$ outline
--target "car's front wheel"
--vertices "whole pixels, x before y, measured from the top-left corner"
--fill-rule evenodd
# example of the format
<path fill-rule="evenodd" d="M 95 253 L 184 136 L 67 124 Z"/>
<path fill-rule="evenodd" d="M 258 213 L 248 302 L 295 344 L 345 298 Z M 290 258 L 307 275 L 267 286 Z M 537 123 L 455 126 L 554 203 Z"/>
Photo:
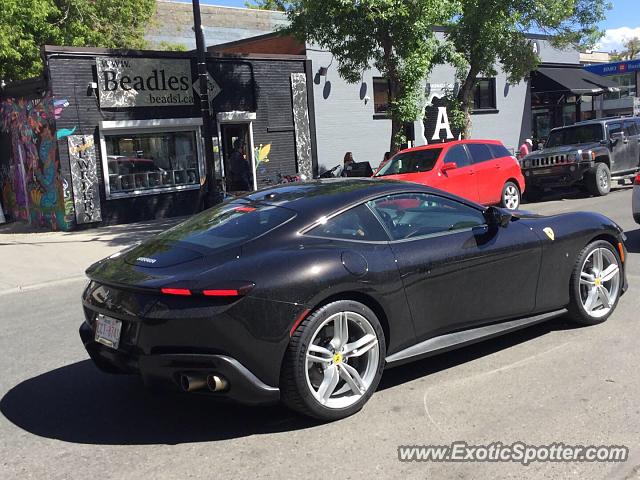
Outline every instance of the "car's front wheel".
<path fill-rule="evenodd" d="M 325 421 L 337 420 L 353 414 L 361 409 L 376 389 L 382 374 L 386 349 L 384 335 L 379 320 L 371 309 L 361 303 L 349 300 L 340 300 L 321 307 L 306 318 L 293 333 L 283 364 L 280 383 L 281 397 L 285 405 L 301 413 Z"/>
<path fill-rule="evenodd" d="M 571 279 L 570 286 L 570 298 L 569 311 L 572 318 L 579 323 L 587 325 L 592 325 L 604 322 L 613 312 L 617 305 L 622 285 L 622 278 L 621 261 L 618 253 L 609 242 L 601 240 L 590 243 L 584 248 L 577 259 Z"/>
<path fill-rule="evenodd" d="M 513 182 L 507 181 L 503 187 L 501 197 L 501 206 L 509 210 L 516 210 L 520 205 L 521 195 L 519 187 Z"/>
<path fill-rule="evenodd" d="M 585 184 L 590 193 L 595 196 L 605 196 L 610 192 L 611 186 L 611 173 L 609 167 L 604 162 L 598 162 L 592 171 L 585 174 Z"/>

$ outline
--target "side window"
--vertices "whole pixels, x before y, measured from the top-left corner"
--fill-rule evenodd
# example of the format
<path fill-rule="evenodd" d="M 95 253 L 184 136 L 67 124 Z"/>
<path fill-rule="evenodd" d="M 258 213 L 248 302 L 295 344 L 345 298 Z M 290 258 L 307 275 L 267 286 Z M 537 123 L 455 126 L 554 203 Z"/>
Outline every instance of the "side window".
<path fill-rule="evenodd" d="M 636 126 L 636 122 L 632 121 L 625 121 L 624 124 L 624 132 L 626 136 L 633 136 L 638 135 L 638 131 Z"/>
<path fill-rule="evenodd" d="M 375 217 L 367 206 L 363 205 L 359 205 L 329 219 L 307 232 L 309 235 L 326 238 L 342 239 L 366 241 L 388 241 L 388 238 L 380 223 Z"/>
<path fill-rule="evenodd" d="M 401 240 L 448 232 L 452 232 L 469 229 L 487 223 L 481 211 L 453 200 L 435 195 L 418 193 L 388 195 L 371 201 L 368 204 L 384 224 L 393 240 Z"/>
<path fill-rule="evenodd" d="M 486 144 L 474 143 L 468 143 L 467 147 L 472 158 L 473 163 L 479 163 L 490 160 L 494 157 L 493 156 L 489 148 Z"/>
<path fill-rule="evenodd" d="M 444 162 L 447 163 L 455 163 L 458 168 L 464 167 L 470 165 L 470 160 L 465 149 L 463 145 L 455 145 L 448 150 L 445 157 Z"/>
<path fill-rule="evenodd" d="M 611 136 L 615 134 L 620 133 L 623 131 L 622 124 L 620 123 L 610 123 L 607 125 L 608 133 L 609 131 L 609 136 Z"/>

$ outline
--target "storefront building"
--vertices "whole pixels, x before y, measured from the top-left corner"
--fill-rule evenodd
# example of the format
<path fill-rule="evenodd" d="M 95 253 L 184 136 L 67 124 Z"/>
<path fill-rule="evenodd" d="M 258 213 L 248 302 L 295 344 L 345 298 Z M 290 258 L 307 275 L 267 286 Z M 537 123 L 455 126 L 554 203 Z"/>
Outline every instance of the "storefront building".
<path fill-rule="evenodd" d="M 204 156 L 195 59 L 188 53 L 44 47 L 45 73 L 44 78 L 10 85 L 3 91 L 1 101 L 2 137 L 0 141 L 0 181 L 4 211 L 11 218 L 55 229 L 69 230 L 84 225 L 103 225 L 191 214 L 202 207 L 206 169 Z M 278 175 L 313 174 L 316 164 L 314 142 L 313 115 L 309 115 L 307 62 L 304 56 L 287 55 L 267 56 L 253 55 L 241 57 L 211 53 L 208 60 L 209 93 L 214 124 L 214 151 L 217 188 L 222 191 L 252 190 L 274 182 Z M 246 185 L 233 181 L 234 162 L 248 163 Z"/>
<path fill-rule="evenodd" d="M 584 67 L 586 71 L 603 77 L 611 81 L 618 87 L 616 91 L 607 93 L 595 102 L 594 108 L 597 110 L 599 117 L 608 117 L 626 115 L 640 115 L 640 59 L 626 61 L 612 62 L 591 65 Z"/>

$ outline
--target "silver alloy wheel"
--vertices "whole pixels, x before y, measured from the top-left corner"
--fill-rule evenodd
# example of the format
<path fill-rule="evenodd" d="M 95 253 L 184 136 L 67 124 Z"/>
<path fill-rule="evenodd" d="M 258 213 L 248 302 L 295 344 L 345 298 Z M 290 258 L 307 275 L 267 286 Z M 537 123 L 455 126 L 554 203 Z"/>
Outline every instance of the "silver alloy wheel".
<path fill-rule="evenodd" d="M 307 385 L 317 401 L 324 406 L 330 408 L 346 408 L 357 402 L 369 389 L 375 377 L 379 366 L 380 358 L 376 331 L 365 317 L 355 312 L 345 311 L 330 316 L 317 328 L 307 349 L 305 369 Z"/>
<path fill-rule="evenodd" d="M 618 297 L 620 285 L 620 269 L 617 258 L 609 249 L 600 247 L 593 250 L 587 257 L 582 265 L 580 277 L 580 295 L 582 304 L 587 314 L 594 318 L 600 318 L 606 315 L 610 312 Z"/>
<path fill-rule="evenodd" d="M 505 188 L 503 196 L 503 203 L 508 210 L 514 210 L 518 208 L 519 204 L 519 193 L 516 186 L 511 184 Z"/>
<path fill-rule="evenodd" d="M 606 191 L 608 189 L 609 181 L 608 175 L 606 169 L 602 168 L 600 171 L 597 181 L 602 191 Z"/>

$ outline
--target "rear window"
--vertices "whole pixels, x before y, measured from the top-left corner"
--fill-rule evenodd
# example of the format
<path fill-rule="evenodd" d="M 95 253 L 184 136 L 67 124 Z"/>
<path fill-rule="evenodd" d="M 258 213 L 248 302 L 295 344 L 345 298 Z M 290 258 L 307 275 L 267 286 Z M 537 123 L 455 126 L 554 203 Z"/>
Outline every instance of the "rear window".
<path fill-rule="evenodd" d="M 429 171 L 433 169 L 442 150 L 441 148 L 430 148 L 432 149 L 417 150 L 400 153 L 395 156 L 377 172 L 376 177 L 384 176 L 388 175 L 405 174 Z"/>
<path fill-rule="evenodd" d="M 168 243 L 179 242 L 196 245 L 212 249 L 219 249 L 239 245 L 255 238 L 285 223 L 295 216 L 295 212 L 282 207 L 250 203 L 232 202 L 222 204 L 207 210 L 174 227 L 160 234 L 156 238 Z"/>
<path fill-rule="evenodd" d="M 502 145 L 492 144 L 487 144 L 490 149 L 494 158 L 510 157 L 512 154 L 507 148 Z"/>

